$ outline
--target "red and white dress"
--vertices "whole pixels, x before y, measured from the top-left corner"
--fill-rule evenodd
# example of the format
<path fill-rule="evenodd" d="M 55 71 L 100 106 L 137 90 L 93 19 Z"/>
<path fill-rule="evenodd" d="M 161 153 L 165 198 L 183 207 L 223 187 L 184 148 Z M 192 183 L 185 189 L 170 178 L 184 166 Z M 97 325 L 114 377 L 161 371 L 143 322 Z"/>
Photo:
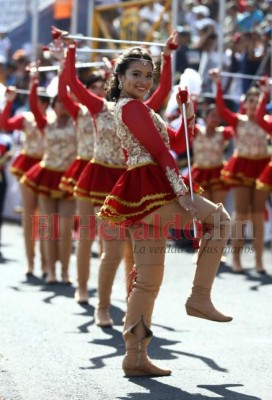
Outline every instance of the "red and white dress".
<path fill-rule="evenodd" d="M 264 96 L 256 113 L 256 121 L 271 137 L 272 135 L 272 116 L 265 116 L 266 106 L 268 98 L 268 94 Z M 263 190 L 272 191 L 272 154 L 270 160 L 267 164 L 259 176 L 256 182 L 256 185 L 257 189 Z"/>
<path fill-rule="evenodd" d="M 164 205 L 171 202 L 187 192 L 188 188 L 180 175 L 175 161 L 169 151 L 171 138 L 177 133 L 170 129 L 159 115 L 140 101 L 128 98 L 118 100 L 115 111 L 117 130 L 121 143 L 127 154 L 127 168 L 113 188 L 110 194 L 107 196 L 98 216 L 102 219 L 108 220 L 120 224 L 124 224 L 129 226 L 141 220 L 142 218 Z"/>
<path fill-rule="evenodd" d="M 44 151 L 44 139 L 43 135 L 37 126 L 34 116 L 31 112 L 24 112 L 21 114 L 10 118 L 12 103 L 8 101 L 5 106 L 3 111 L 2 118 L 2 125 L 4 129 L 8 131 L 19 130 L 23 131 L 24 135 L 22 143 L 22 148 L 19 155 L 14 159 L 10 167 L 10 172 L 14 175 L 19 179 L 34 165 L 39 162 L 42 158 Z"/>
<path fill-rule="evenodd" d="M 95 123 L 95 133 L 94 154 L 93 158 L 87 165 L 82 172 L 74 189 L 74 195 L 79 198 L 92 202 L 94 206 L 101 206 L 104 202 L 106 197 L 111 191 L 115 184 L 126 169 L 126 162 L 124 154 L 120 144 L 120 140 L 116 134 L 116 126 L 114 116 L 114 112 L 116 103 L 108 101 L 95 95 L 87 90 L 77 77 L 75 66 L 75 46 L 69 46 L 68 53 L 66 58 L 65 73 L 66 79 L 72 91 L 77 97 L 81 103 L 87 107 L 94 119 Z M 155 108 L 159 108 L 171 88 L 171 57 L 165 57 L 161 80 L 159 87 L 148 101 L 151 106 Z"/>
<path fill-rule="evenodd" d="M 217 90 L 216 102 L 218 111 L 220 115 L 234 130 L 234 136 L 236 140 L 236 147 L 233 155 L 227 162 L 222 171 L 222 177 L 227 184 L 231 186 L 246 186 L 253 187 L 256 185 L 256 181 L 270 159 L 268 151 L 268 136 L 266 131 L 256 124 L 256 122 L 248 119 L 247 115 L 233 113 L 229 109 L 225 107 L 221 85 L 218 85 Z"/>
<path fill-rule="evenodd" d="M 44 195 L 53 198 L 66 198 L 70 196 L 67 192 L 60 190 L 59 186 L 61 178 L 70 164 L 76 156 L 77 143 L 76 142 L 76 130 L 72 118 L 69 118 L 64 126 L 59 126 L 58 119 L 55 113 L 50 121 L 45 119 L 32 104 L 31 110 L 32 109 L 39 127 L 42 131 L 44 135 L 45 145 L 45 151 L 41 162 L 35 165 L 21 178 L 21 182 L 25 184 L 39 195 Z M 35 97 L 29 101 L 35 101 Z"/>
<path fill-rule="evenodd" d="M 207 135 L 206 128 L 198 125 L 196 125 L 195 134 L 191 139 L 194 161 L 191 169 L 192 175 L 192 179 L 205 190 L 227 190 L 228 188 L 222 179 L 221 175 L 221 171 L 224 165 L 224 152 L 225 142 L 232 137 L 232 129 L 228 127 L 217 127 L 212 135 Z"/>

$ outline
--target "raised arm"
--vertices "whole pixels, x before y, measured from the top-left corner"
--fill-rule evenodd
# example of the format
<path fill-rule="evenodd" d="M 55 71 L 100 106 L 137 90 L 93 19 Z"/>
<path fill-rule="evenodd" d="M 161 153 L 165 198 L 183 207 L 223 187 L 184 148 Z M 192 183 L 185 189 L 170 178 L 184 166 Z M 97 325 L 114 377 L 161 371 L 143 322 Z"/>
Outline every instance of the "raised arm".
<path fill-rule="evenodd" d="M 76 60 L 75 53 L 76 55 L 76 49 L 75 45 L 70 44 L 68 47 L 66 58 L 64 71 L 66 84 L 70 86 L 71 90 L 76 96 L 80 102 L 86 106 L 92 115 L 96 114 L 102 111 L 104 104 L 104 100 L 87 90 L 85 86 L 82 84 L 77 75 L 75 64 Z"/>
<path fill-rule="evenodd" d="M 209 71 L 209 74 L 211 78 L 216 85 L 216 98 L 215 100 L 218 112 L 221 118 L 231 126 L 235 129 L 239 120 L 237 114 L 232 112 L 226 107 L 223 96 L 223 92 L 220 73 L 218 69 L 214 69 Z"/>
<path fill-rule="evenodd" d="M 3 130 L 8 131 L 12 131 L 16 129 L 21 130 L 23 129 L 24 122 L 24 118 L 25 119 L 23 115 L 17 115 L 13 117 L 11 117 L 12 106 L 14 101 L 16 97 L 16 92 L 14 88 L 11 87 L 7 89 L 6 94 L 6 103 L 4 108 L 2 112 L 1 121 L 1 126 Z"/>
<path fill-rule="evenodd" d="M 33 78 L 31 82 L 30 89 L 29 100 L 29 104 L 30 110 L 33 114 L 38 127 L 42 132 L 43 130 L 47 124 L 47 120 L 45 115 L 43 115 L 38 105 L 38 103 L 37 88 L 39 83 L 38 79 Z"/>
<path fill-rule="evenodd" d="M 272 135 L 272 122 L 268 121 L 264 118 L 266 114 L 266 107 L 269 100 L 269 79 L 265 79 L 261 85 L 262 93 L 261 100 L 258 105 L 256 111 L 255 117 L 256 119 L 256 123 L 260 126 L 271 135 Z"/>
<path fill-rule="evenodd" d="M 123 107 L 122 116 L 123 121 L 127 126 L 135 137 L 147 150 L 156 161 L 164 172 L 173 190 L 178 197 L 184 195 L 187 189 L 180 175 L 175 161 L 163 141 L 153 122 L 145 105 L 136 100 L 132 100 Z M 135 123 L 135 118 L 137 118 L 137 123 Z"/>
<path fill-rule="evenodd" d="M 69 94 L 67 90 L 66 80 L 64 74 L 64 73 L 63 69 L 59 75 L 58 88 L 58 95 L 62 103 L 71 116 L 76 122 L 78 115 L 78 113 L 80 108 L 78 103 L 74 102 L 72 98 Z"/>
<path fill-rule="evenodd" d="M 172 35 L 167 39 L 162 55 L 161 60 L 162 58 L 162 67 L 160 77 L 160 81 L 158 86 L 150 98 L 146 100 L 145 104 L 151 108 L 156 111 L 160 108 L 172 89 L 172 69 L 171 58 L 172 50 L 175 50 L 177 47 L 177 33 L 175 30 Z"/>

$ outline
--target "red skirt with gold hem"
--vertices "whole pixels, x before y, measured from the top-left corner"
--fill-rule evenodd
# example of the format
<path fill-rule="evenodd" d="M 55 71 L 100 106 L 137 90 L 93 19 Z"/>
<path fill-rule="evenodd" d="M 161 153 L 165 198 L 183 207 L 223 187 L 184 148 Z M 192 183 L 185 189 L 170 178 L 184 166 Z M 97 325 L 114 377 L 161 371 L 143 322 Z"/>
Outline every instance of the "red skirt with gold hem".
<path fill-rule="evenodd" d="M 46 168 L 41 162 L 35 165 L 22 176 L 20 182 L 24 184 L 28 187 L 33 191 L 39 195 L 43 195 L 52 198 L 60 199 L 67 198 L 72 198 L 71 194 L 70 194 L 59 189 L 59 185 L 62 177 L 65 171 L 60 171 Z"/>
<path fill-rule="evenodd" d="M 270 161 L 266 166 L 259 177 L 256 182 L 256 185 L 257 189 L 269 191 L 272 191 L 272 161 Z"/>
<path fill-rule="evenodd" d="M 28 155 L 23 153 L 20 153 L 14 160 L 11 165 L 10 168 L 10 172 L 17 177 L 20 178 L 31 168 L 36 164 L 40 162 L 41 161 L 41 157 L 37 157 Z"/>
<path fill-rule="evenodd" d="M 254 159 L 237 156 L 231 157 L 223 168 L 221 174 L 223 180 L 230 186 L 244 186 L 253 187 L 256 185 L 256 181 L 271 158 L 269 157 L 258 159 Z"/>
<path fill-rule="evenodd" d="M 193 165 L 191 169 L 193 181 L 200 185 L 203 189 L 204 190 L 228 190 L 228 186 L 227 185 L 222 179 L 221 175 L 221 171 L 223 167 L 223 164 L 220 166 L 208 168 L 204 168 L 198 167 Z M 189 178 L 188 174 L 184 176 L 188 179 Z"/>
<path fill-rule="evenodd" d="M 74 192 L 74 188 L 81 174 L 86 166 L 89 162 L 89 160 L 78 158 L 76 158 L 68 168 L 63 175 L 60 182 L 59 188 L 64 191 L 68 192 L 72 194 Z"/>
<path fill-rule="evenodd" d="M 105 201 L 99 212 L 98 216 L 102 219 L 111 221 L 117 224 L 122 224 L 130 226 L 139 221 L 152 212 L 166 204 L 170 203 L 177 198 L 163 170 L 157 164 L 149 164 L 129 169 L 122 175 Z M 199 187 L 195 185 L 194 190 L 199 191 Z M 185 181 L 186 185 L 189 183 Z"/>
<path fill-rule="evenodd" d="M 105 199 L 109 194 L 116 183 L 120 177 L 126 170 L 126 166 L 123 167 L 104 164 L 100 164 L 99 162 L 94 161 L 88 163 L 82 172 L 76 184 L 74 189 L 74 193 L 75 197 L 88 201 L 92 202 L 93 205 L 99 207 L 104 204 Z"/>

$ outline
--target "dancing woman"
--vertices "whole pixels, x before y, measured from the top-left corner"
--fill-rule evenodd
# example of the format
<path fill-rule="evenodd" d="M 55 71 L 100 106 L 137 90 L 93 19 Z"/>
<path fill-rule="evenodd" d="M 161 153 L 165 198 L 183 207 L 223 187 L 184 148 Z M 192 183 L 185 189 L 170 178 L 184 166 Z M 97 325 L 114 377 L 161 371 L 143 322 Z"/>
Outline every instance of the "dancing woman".
<path fill-rule="evenodd" d="M 260 125 L 271 137 L 272 135 L 272 116 L 266 115 L 266 106 L 269 100 L 270 88 L 269 82 L 269 78 L 264 78 L 264 83 L 260 86 L 262 91 L 263 92 L 258 106 L 256 112 L 256 123 Z M 272 154 L 270 160 L 262 171 L 258 178 L 256 182 L 257 186 L 257 189 L 261 190 L 266 191 L 268 199 L 269 194 L 272 190 Z"/>
<path fill-rule="evenodd" d="M 38 194 L 40 211 L 44 218 L 43 225 L 47 226 L 46 230 L 39 229 L 45 242 L 45 247 L 48 260 L 48 274 L 46 282 L 50 284 L 57 282 L 56 277 L 56 264 L 59 259 L 61 265 L 61 272 L 62 282 L 66 284 L 70 284 L 69 273 L 69 264 L 71 252 L 73 219 L 75 208 L 75 203 L 73 197 L 59 189 L 59 184 L 64 173 L 76 156 L 76 131 L 72 119 L 61 102 L 57 95 L 54 99 L 52 105 L 54 112 L 53 116 L 47 117 L 42 114 L 37 106 L 37 100 L 36 91 L 33 91 L 29 97 L 30 107 L 35 117 L 38 127 L 44 136 L 45 144 L 45 151 L 41 162 L 35 165 L 22 177 L 21 182 Z M 37 78 L 34 83 L 34 87 L 38 85 Z"/>
<path fill-rule="evenodd" d="M 66 82 L 82 104 L 86 105 L 94 119 L 96 124 L 94 155 L 93 159 L 84 170 L 79 179 L 75 188 L 75 193 L 76 197 L 84 198 L 92 202 L 92 203 L 97 212 L 119 178 L 124 172 L 126 168 L 125 156 L 121 148 L 119 139 L 116 134 L 116 127 L 113 114 L 115 106 L 114 102 L 106 100 L 106 91 L 102 96 L 97 96 L 91 92 L 87 91 L 83 84 L 77 78 L 75 66 L 75 45 L 69 45 L 64 73 L 66 77 Z M 98 326 L 111 326 L 113 322 L 109 314 L 110 300 L 110 296 L 115 275 L 118 267 L 126 251 L 125 265 L 127 280 L 133 265 L 133 258 L 130 251 L 126 250 L 130 243 L 122 234 L 120 238 L 118 231 L 114 228 L 110 228 L 102 239 L 102 248 L 103 250 L 100 262 L 98 284 L 98 303 L 95 313 L 95 321 Z M 158 109 L 170 91 L 171 87 L 171 52 L 176 42 L 176 32 L 174 32 L 167 41 L 164 49 L 162 69 L 160 83 L 157 89 L 153 94 L 146 102 L 151 108 Z M 107 240 L 106 236 L 110 236 L 111 240 Z M 101 223 L 100 226 L 98 230 L 101 230 Z"/>
<path fill-rule="evenodd" d="M 268 162 L 269 160 L 267 134 L 255 121 L 256 108 L 259 100 L 259 89 L 253 87 L 249 89 L 245 96 L 243 107 L 245 111 L 245 114 L 231 112 L 225 105 L 223 97 L 220 72 L 216 69 L 210 71 L 210 76 L 217 86 L 216 102 L 219 115 L 234 129 L 236 141 L 236 147 L 232 156 L 228 161 L 222 171 L 222 175 L 227 184 L 233 186 L 234 202 L 233 227 L 232 231 L 233 263 L 232 268 L 234 273 L 244 273 L 241 261 L 241 254 L 244 244 L 244 229 L 248 220 L 252 220 L 253 234 L 253 243 L 255 251 L 255 269 L 257 273 L 266 274 L 263 264 L 264 224 L 264 215 L 266 198 L 265 194 L 256 189 L 256 180 Z"/>
<path fill-rule="evenodd" d="M 11 173 L 20 181 L 21 177 L 34 165 L 41 161 L 44 151 L 44 138 L 38 127 L 32 112 L 27 112 L 11 117 L 11 112 L 13 103 L 16 97 L 16 89 L 9 87 L 6 93 L 6 104 L 3 111 L 2 120 L 3 129 L 7 131 L 19 130 L 24 133 L 22 148 L 19 155 L 13 161 L 10 168 Z M 20 183 L 20 190 L 22 202 L 22 217 L 25 251 L 27 262 L 26 276 L 31 277 L 34 272 L 35 248 L 35 240 L 33 239 L 32 222 L 32 217 L 37 214 L 38 206 L 38 197 L 36 193 Z M 45 115 L 49 104 L 49 97 L 41 95 L 37 97 L 37 105 L 42 115 Z M 40 241 L 41 266 L 43 277 L 45 277 L 47 272 L 47 265 L 44 248 L 44 242 Z M 31 77 L 30 86 L 30 95 L 37 91 L 37 86 L 33 84 L 33 80 Z"/>
<path fill-rule="evenodd" d="M 166 236 L 164 227 L 175 221 L 178 229 L 182 229 L 192 223 L 192 217 L 198 217 L 205 229 L 205 233 L 201 240 L 192 292 L 186 303 L 187 313 L 193 316 L 220 322 L 225 322 L 233 320 L 216 310 L 211 301 L 210 294 L 221 256 L 229 234 L 230 219 L 222 204 L 215 204 L 196 194 L 193 203 L 188 193 L 188 188 L 181 176 L 174 160 L 169 151 L 171 138 L 177 134 L 168 128 L 160 116 L 144 104 L 144 100 L 153 83 L 154 66 L 150 54 L 143 48 L 135 47 L 124 52 L 117 61 L 113 78 L 110 85 L 110 97 L 118 101 L 115 110 L 117 133 L 127 154 L 127 168 L 107 197 L 99 213 L 101 219 L 120 225 L 125 225 L 129 230 L 133 243 L 136 277 L 129 297 L 123 335 L 126 348 L 126 354 L 123 361 L 123 370 L 127 376 L 145 375 L 150 376 L 158 376 L 169 375 L 172 371 L 155 366 L 147 356 L 147 347 L 152 337 L 151 322 L 154 304 L 163 279 Z M 194 109 L 190 98 L 186 104 L 189 128 L 193 129 Z M 139 224 L 148 229 L 147 235 L 140 238 L 138 234 Z M 178 99 L 180 109 L 182 110 L 181 103 Z"/>
<path fill-rule="evenodd" d="M 203 190 L 203 196 L 215 203 L 224 203 L 228 187 L 221 178 L 221 171 L 225 162 L 224 159 L 224 154 L 225 144 L 233 135 L 232 128 L 228 127 L 220 126 L 220 119 L 215 104 L 210 104 L 205 112 L 204 117 L 205 124 L 204 126 L 196 124 L 193 135 L 190 139 L 193 152 L 193 157 L 194 161 L 191 169 L 193 181 L 200 185 Z"/>

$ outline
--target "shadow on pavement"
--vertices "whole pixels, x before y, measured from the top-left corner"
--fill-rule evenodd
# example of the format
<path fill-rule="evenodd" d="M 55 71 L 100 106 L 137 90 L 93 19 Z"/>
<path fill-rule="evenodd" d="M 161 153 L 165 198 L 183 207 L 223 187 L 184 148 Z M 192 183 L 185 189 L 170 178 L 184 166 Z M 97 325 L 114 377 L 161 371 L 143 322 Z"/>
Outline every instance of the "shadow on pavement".
<path fill-rule="evenodd" d="M 130 382 L 140 386 L 146 389 L 151 393 L 128 393 L 126 397 L 117 397 L 117 399 L 124 400 L 163 400 L 167 399 L 176 400 L 202 400 L 209 399 L 244 400 L 261 400 L 261 398 L 254 396 L 241 394 L 232 390 L 228 390 L 228 388 L 240 387 L 244 385 L 238 384 L 210 385 L 198 385 L 199 388 L 203 388 L 208 390 L 215 394 L 219 395 L 218 397 L 212 396 L 212 397 L 196 393 L 191 394 L 179 388 L 160 382 L 155 379 L 142 377 L 142 378 L 136 377 L 138 378 L 127 378 Z M 171 377 L 166 377 L 165 380 L 171 380 Z"/>

